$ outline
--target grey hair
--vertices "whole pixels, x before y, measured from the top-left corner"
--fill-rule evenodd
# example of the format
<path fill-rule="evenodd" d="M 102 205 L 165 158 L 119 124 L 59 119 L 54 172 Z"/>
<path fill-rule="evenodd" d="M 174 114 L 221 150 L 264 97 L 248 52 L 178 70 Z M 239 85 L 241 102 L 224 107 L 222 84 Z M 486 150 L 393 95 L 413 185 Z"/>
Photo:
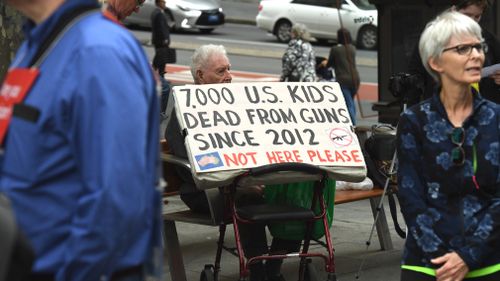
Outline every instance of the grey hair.
<path fill-rule="evenodd" d="M 292 35 L 293 34 L 295 38 L 300 39 L 306 41 L 311 41 L 311 36 L 306 26 L 307 25 L 305 25 L 301 23 L 296 23 L 292 26 L 291 31 Z"/>
<path fill-rule="evenodd" d="M 429 64 L 429 59 L 438 60 L 441 56 L 443 51 L 451 39 L 455 37 L 466 36 L 473 36 L 483 41 L 480 25 L 471 18 L 458 12 L 447 10 L 439 15 L 433 20 L 427 24 L 420 38 L 419 45 L 419 50 L 423 66 L 436 82 L 440 82 L 438 73 L 433 70 L 432 69 Z"/>
<path fill-rule="evenodd" d="M 227 53 L 225 47 L 222 45 L 207 44 L 201 46 L 197 48 L 192 56 L 191 71 L 193 78 L 197 77 L 196 76 L 196 71 L 204 68 L 208 62 L 209 58 L 210 58 L 214 55 L 221 55 L 227 58 Z"/>

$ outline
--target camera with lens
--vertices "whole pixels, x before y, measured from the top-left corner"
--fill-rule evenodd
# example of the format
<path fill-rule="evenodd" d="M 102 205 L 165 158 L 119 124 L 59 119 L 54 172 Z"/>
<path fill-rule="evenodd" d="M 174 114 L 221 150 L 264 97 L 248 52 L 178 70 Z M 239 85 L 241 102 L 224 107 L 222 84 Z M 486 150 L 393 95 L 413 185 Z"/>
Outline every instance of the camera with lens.
<path fill-rule="evenodd" d="M 424 90 L 424 86 L 422 80 L 420 76 L 416 74 L 412 74 L 401 72 L 391 76 L 389 79 L 389 90 L 395 98 L 402 100 L 402 102 L 408 106 L 410 106 L 419 102 Z"/>

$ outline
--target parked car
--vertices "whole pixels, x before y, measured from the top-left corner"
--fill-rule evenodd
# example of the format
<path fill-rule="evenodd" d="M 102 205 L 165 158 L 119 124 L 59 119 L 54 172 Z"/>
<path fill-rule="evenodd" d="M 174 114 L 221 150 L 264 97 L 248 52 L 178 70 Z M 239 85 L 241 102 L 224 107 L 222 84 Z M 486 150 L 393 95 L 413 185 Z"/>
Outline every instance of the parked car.
<path fill-rule="evenodd" d="M 341 5 L 339 10 L 336 8 L 337 0 L 261 0 L 259 7 L 259 11 L 256 17 L 256 23 L 258 27 L 275 35 L 280 42 L 288 42 L 290 39 L 290 34 L 291 26 L 295 23 L 301 23 L 306 25 L 312 36 L 319 40 L 336 40 L 337 31 L 341 26 L 340 22 L 342 22 L 344 27 L 350 31 L 352 38 L 356 41 L 358 48 L 369 49 L 374 49 L 377 44 L 377 12 L 376 7 L 368 2 L 368 0 L 341 0 Z"/>
<path fill-rule="evenodd" d="M 167 0 L 165 13 L 166 13 L 168 22 L 172 30 L 178 29 L 193 30 L 199 29 L 202 33 L 209 33 L 214 30 L 214 29 L 223 25 L 225 21 L 225 16 L 221 7 L 221 6 L 217 0 Z M 155 7 L 155 0 L 146 0 L 140 8 L 139 12 L 132 14 L 124 20 L 124 24 L 129 25 L 135 25 L 145 27 L 151 27 L 150 16 Z"/>

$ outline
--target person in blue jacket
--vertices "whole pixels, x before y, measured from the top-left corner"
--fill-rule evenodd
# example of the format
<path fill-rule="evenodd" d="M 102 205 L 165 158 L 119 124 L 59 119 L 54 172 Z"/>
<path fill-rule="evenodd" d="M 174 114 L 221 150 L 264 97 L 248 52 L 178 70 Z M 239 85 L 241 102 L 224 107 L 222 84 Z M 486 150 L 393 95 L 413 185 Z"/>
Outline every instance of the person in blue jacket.
<path fill-rule="evenodd" d="M 480 27 L 472 18 L 457 12 L 449 11 L 441 14 L 427 25 L 420 39 L 419 46 L 422 62 L 429 73 L 440 86 L 438 91 L 428 99 L 411 107 L 403 113 L 399 121 L 397 137 L 398 169 L 398 194 L 408 233 L 403 255 L 401 281 L 450 280 L 500 280 L 500 106 L 483 98 L 471 85 L 481 80 L 481 71 L 485 58 L 485 47 Z"/>
<path fill-rule="evenodd" d="M 18 222 L 32 244 L 36 257 L 31 280 L 83 281 L 112 280 L 143 280 L 159 277 L 158 268 L 161 264 L 161 212 L 160 191 L 157 187 L 159 143 L 159 109 L 152 70 L 141 46 L 125 28 L 104 16 L 96 0 L 7 0 L 7 4 L 18 10 L 28 18 L 24 26 L 25 40 L 19 49 L 2 87 L 0 125 L 4 132 L 2 142 L 3 151 L 0 161 L 0 190 L 10 198 Z M 11 109 L 12 114 L 10 120 L 3 119 Z"/>

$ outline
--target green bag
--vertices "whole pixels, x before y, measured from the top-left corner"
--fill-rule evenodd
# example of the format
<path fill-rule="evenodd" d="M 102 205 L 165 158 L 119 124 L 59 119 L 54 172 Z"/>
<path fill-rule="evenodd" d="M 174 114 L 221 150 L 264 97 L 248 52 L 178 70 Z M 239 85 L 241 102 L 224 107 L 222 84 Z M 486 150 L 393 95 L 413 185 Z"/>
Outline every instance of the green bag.
<path fill-rule="evenodd" d="M 299 183 L 295 183 L 272 185 L 267 185 L 265 188 L 264 195 L 267 203 L 276 204 L 285 204 L 299 206 L 307 208 L 311 207 L 314 190 L 314 186 L 315 182 L 301 182 Z M 305 233 L 306 223 L 302 221 L 287 221 L 289 222 L 277 223 L 273 223 L 268 226 L 273 237 L 290 240 L 303 240 Z M 326 187 L 324 188 L 323 193 L 326 205 L 326 212 L 329 228 L 333 222 L 335 190 L 335 180 L 327 179 L 325 182 Z M 320 239 L 324 234 L 324 229 L 322 220 L 318 220 L 314 222 L 313 228 L 312 239 Z M 319 215 L 319 204 L 314 212 Z"/>

